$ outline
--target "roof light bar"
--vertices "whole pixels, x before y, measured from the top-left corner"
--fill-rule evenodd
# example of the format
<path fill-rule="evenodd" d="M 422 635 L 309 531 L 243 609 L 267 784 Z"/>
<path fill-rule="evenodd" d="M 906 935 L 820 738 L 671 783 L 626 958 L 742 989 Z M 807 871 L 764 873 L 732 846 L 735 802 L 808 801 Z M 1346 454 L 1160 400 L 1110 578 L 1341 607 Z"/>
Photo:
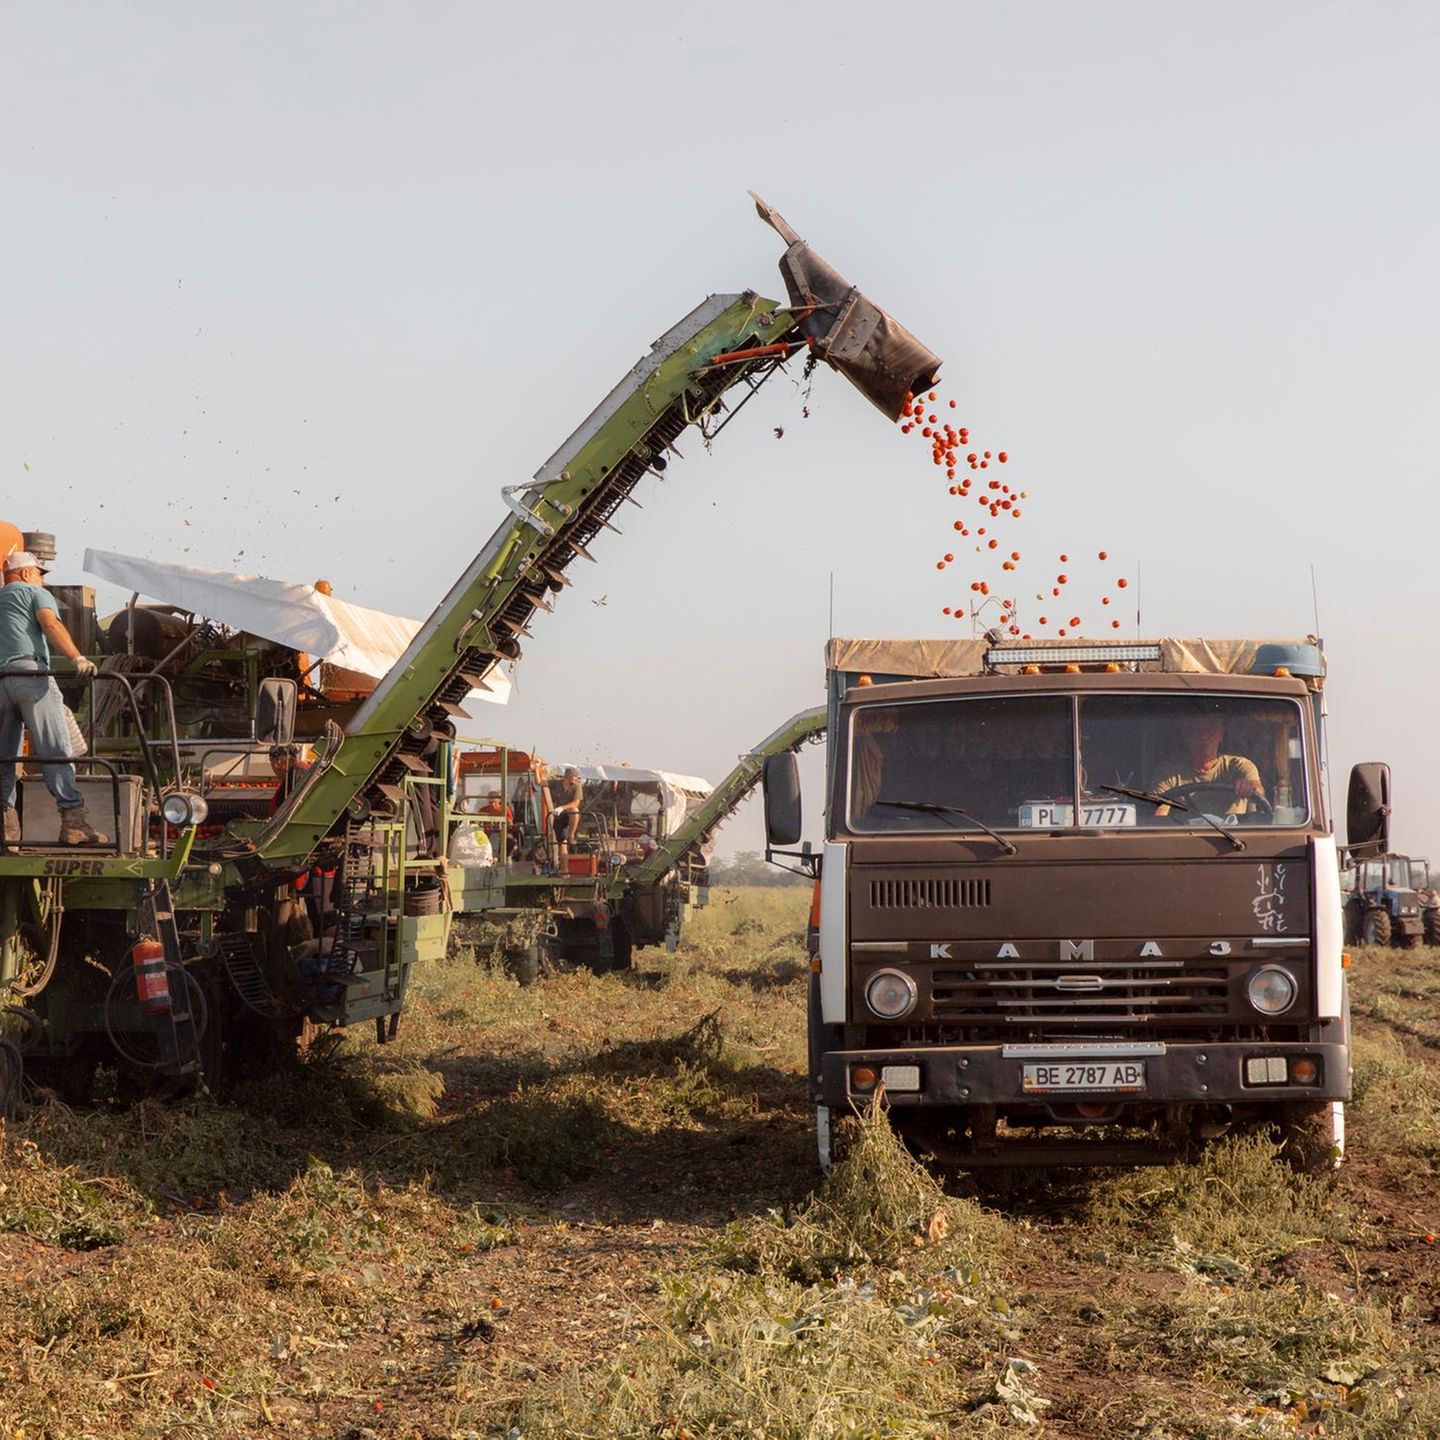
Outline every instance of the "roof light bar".
<path fill-rule="evenodd" d="M 1096 663 L 1157 663 L 1163 658 L 1159 644 L 1098 644 L 1044 647 L 1007 646 L 990 648 L 985 654 L 986 667 L 1022 665 L 1054 665 Z"/>

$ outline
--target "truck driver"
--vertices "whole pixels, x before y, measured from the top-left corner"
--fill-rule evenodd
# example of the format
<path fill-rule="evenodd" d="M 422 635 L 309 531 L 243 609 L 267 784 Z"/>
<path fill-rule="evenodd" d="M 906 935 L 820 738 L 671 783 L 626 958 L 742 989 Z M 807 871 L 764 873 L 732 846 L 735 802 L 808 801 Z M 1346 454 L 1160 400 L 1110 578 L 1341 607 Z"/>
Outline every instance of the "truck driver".
<path fill-rule="evenodd" d="M 1220 749 L 1224 736 L 1224 722 L 1220 715 L 1209 712 L 1189 716 L 1183 721 L 1181 734 L 1186 753 L 1186 764 L 1154 785 L 1152 791 L 1162 795 L 1184 790 L 1228 791 L 1233 797 L 1219 813 L 1240 814 L 1248 810 L 1250 796 L 1266 799 L 1258 768 L 1251 760 L 1241 755 L 1222 753 Z M 1157 817 L 1170 814 L 1170 806 L 1161 806 L 1156 809 Z"/>

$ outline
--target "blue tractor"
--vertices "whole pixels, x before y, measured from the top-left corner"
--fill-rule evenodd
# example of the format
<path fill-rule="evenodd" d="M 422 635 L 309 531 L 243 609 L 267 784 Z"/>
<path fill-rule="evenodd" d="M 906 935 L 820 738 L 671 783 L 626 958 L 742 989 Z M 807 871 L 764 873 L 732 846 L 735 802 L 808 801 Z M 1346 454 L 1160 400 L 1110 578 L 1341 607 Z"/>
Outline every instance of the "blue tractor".
<path fill-rule="evenodd" d="M 1411 948 L 1422 940 L 1429 945 L 1440 945 L 1440 903 L 1430 877 L 1428 859 L 1391 853 L 1362 860 L 1345 871 L 1341 881 L 1345 892 L 1344 914 L 1346 943 Z"/>

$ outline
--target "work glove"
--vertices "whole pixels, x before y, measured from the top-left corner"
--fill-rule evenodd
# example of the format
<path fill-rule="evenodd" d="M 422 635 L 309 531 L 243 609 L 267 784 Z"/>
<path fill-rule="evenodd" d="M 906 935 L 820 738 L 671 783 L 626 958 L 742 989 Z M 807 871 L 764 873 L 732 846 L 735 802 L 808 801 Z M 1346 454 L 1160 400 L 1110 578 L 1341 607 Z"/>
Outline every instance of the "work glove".
<path fill-rule="evenodd" d="M 88 679 L 96 675 L 98 667 L 94 661 L 84 656 L 78 656 L 74 662 L 76 674 L 80 677 Z"/>

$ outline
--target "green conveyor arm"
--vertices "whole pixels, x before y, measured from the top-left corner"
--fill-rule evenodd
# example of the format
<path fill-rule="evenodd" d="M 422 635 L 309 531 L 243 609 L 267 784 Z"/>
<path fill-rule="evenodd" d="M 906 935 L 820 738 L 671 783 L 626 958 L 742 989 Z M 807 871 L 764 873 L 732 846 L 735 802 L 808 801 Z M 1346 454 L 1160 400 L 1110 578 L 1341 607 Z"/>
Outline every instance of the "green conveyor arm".
<path fill-rule="evenodd" d="M 690 424 L 703 424 L 708 436 L 721 428 L 724 393 L 741 384 L 743 402 L 799 342 L 795 316 L 781 304 L 747 293 L 712 296 L 660 339 L 528 483 L 501 491 L 511 514 L 497 529 L 342 734 L 331 734 L 300 790 L 249 840 L 254 850 L 236 858 L 243 868 L 280 870 L 302 866 L 350 814 L 396 812 L 405 775 L 430 774 L 432 738 L 498 660 L 516 657 L 530 620 L 568 582 L 564 571 L 591 545 L 645 473 L 664 469 L 673 443 Z M 715 357 L 773 346 L 763 355 L 713 365 Z"/>
<path fill-rule="evenodd" d="M 620 876 L 629 886 L 646 887 L 655 883 L 694 846 L 704 842 L 713 831 L 729 817 L 760 780 L 766 758 L 799 749 L 803 744 L 822 735 L 826 729 L 827 713 L 825 707 L 817 707 L 797 713 L 746 755 L 674 833 L 666 837 L 657 850 L 638 865 L 624 868 Z"/>

